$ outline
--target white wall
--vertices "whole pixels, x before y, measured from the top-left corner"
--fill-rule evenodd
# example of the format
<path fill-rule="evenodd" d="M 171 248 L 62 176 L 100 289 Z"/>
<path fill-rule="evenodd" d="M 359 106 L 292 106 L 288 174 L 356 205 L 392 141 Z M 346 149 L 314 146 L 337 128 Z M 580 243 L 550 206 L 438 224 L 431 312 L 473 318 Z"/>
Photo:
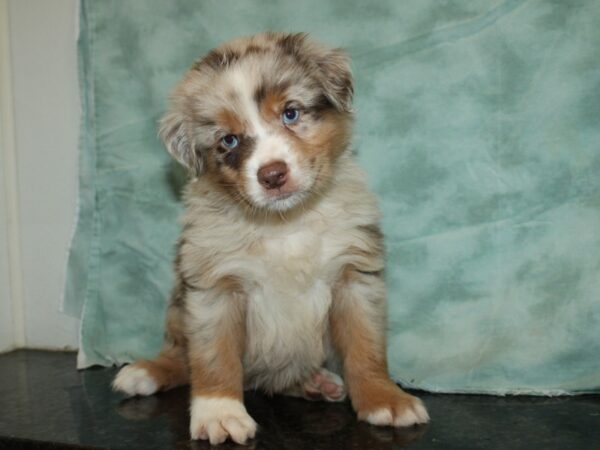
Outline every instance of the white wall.
<path fill-rule="evenodd" d="M 7 208 L 5 196 L 5 180 L 2 169 L 0 171 L 0 352 L 8 350 L 12 348 L 14 344 L 11 301 L 9 286 L 8 247 L 7 243 L 8 229 Z"/>
<path fill-rule="evenodd" d="M 2 168 L 4 167 L 3 154 L 0 157 L 0 252 L 0 352 L 7 350 L 13 347 L 14 341 L 13 331 L 11 301 L 9 285 L 8 244 L 8 220 L 6 200 L 5 177 Z M 0 142 L 3 137 L 0 133 Z M 3 147 L 0 147 L 1 152 Z"/>
<path fill-rule="evenodd" d="M 8 5 L 4 0 L 0 0 L 0 352 L 9 350 L 15 346 L 18 340 L 24 344 L 24 337 L 23 333 L 17 338 L 14 325 L 14 318 L 10 285 L 11 272 L 9 263 L 10 257 L 10 250 L 18 250 L 18 244 L 9 249 L 9 192 L 11 192 L 10 198 L 14 198 L 14 190 L 16 186 L 14 158 L 15 152 L 13 126 L 12 121 L 13 117 L 9 34 L 8 27 Z M 11 202 L 13 207 L 17 206 L 17 202 Z"/>
<path fill-rule="evenodd" d="M 77 148 L 79 112 L 76 48 L 76 0 L 8 0 L 14 112 L 14 126 L 17 161 L 18 228 L 22 279 L 22 290 L 26 346 L 38 348 L 77 347 L 78 321 L 59 312 L 64 281 L 64 268 L 76 210 L 77 176 Z"/>
<path fill-rule="evenodd" d="M 10 277 L 9 272 L 8 241 L 8 220 L 6 196 L 6 181 L 4 173 L 5 162 L 4 161 L 4 144 L 0 144 L 0 352 L 8 350 L 12 348 L 14 344 L 14 339 L 13 318 L 9 284 Z M 5 138 L 0 127 L 0 142 L 4 142 Z M 4 114 L 0 114 L 0 124 L 4 119 Z"/>

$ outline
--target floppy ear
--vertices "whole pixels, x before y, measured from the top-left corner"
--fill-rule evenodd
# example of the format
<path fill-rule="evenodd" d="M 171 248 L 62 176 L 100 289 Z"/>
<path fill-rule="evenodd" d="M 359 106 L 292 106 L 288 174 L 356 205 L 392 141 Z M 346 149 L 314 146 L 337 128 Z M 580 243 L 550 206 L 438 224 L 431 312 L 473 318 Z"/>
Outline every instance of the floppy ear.
<path fill-rule="evenodd" d="M 321 82 L 324 88 L 325 94 L 334 107 L 340 111 L 349 113 L 352 112 L 353 82 L 349 58 L 344 50 L 340 49 L 331 49 L 324 52 L 317 61 L 317 66 L 319 67 L 322 77 Z"/>
<path fill-rule="evenodd" d="M 325 95 L 329 101 L 338 111 L 352 113 L 353 81 L 350 66 L 350 61 L 345 51 L 341 49 L 332 49 L 310 39 L 307 33 L 284 34 L 280 39 L 279 43 L 284 52 L 293 56 L 306 63 L 315 70 L 317 78 L 324 90 Z"/>
<path fill-rule="evenodd" d="M 193 176 L 198 176 L 202 173 L 203 167 L 203 162 L 201 156 L 196 152 L 194 140 L 187 127 L 184 117 L 177 111 L 171 110 L 164 115 L 160 122 L 159 132 L 159 136 L 165 145 L 168 151 L 177 161 L 188 169 Z"/>

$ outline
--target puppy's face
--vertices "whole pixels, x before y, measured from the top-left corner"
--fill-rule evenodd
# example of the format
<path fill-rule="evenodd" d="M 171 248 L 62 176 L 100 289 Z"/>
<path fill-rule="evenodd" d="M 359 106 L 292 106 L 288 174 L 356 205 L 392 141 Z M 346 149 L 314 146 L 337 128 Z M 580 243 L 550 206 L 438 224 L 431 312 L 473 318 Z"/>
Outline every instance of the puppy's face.
<path fill-rule="evenodd" d="M 212 51 L 190 69 L 173 93 L 170 110 L 162 120 L 160 134 L 171 154 L 197 176 L 206 176 L 236 200 L 258 208 L 276 211 L 283 211 L 294 207 L 324 186 L 331 177 L 334 160 L 348 147 L 350 137 L 352 81 L 347 58 L 343 52 L 326 48 L 310 40 L 303 34 L 264 33 L 230 42 Z"/>

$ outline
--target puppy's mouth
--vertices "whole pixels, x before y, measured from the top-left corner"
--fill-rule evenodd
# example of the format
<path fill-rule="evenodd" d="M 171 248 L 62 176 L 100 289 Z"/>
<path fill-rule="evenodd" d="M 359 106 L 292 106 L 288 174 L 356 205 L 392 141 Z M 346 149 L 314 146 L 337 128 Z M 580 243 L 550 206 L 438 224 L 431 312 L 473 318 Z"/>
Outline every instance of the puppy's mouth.
<path fill-rule="evenodd" d="M 292 208 L 303 201 L 307 194 L 304 190 L 296 188 L 293 189 L 287 188 L 285 189 L 275 189 L 264 192 L 266 198 L 265 199 L 264 206 L 268 209 L 279 211 L 287 210 Z"/>
<path fill-rule="evenodd" d="M 265 194 L 269 200 L 283 200 L 292 197 L 300 192 L 300 190 L 296 188 L 291 188 L 287 186 L 282 186 L 284 187 L 268 190 L 264 190 Z"/>
<path fill-rule="evenodd" d="M 297 191 L 291 192 L 283 192 L 277 191 L 279 192 L 271 192 L 267 193 L 271 200 L 283 200 L 287 199 L 291 197 L 295 194 L 297 193 Z"/>

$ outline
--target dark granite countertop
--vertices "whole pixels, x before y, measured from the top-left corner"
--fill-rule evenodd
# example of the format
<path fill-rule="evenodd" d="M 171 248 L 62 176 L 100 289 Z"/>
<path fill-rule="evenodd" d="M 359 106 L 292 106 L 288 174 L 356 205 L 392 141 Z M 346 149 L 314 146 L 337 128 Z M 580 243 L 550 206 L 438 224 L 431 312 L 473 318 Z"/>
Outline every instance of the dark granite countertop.
<path fill-rule="evenodd" d="M 438 395 L 418 393 L 428 406 L 432 421 L 428 426 L 397 430 L 373 427 L 356 421 L 349 403 L 334 404 L 279 397 L 270 398 L 257 393 L 247 393 L 246 398 L 248 409 L 261 427 L 257 438 L 246 447 L 228 443 L 217 448 L 229 449 L 233 448 L 309 450 L 388 450 L 409 447 L 419 449 L 600 449 L 600 395 L 546 398 L 524 397 L 499 397 L 472 395 Z M 151 397 L 127 399 L 111 391 L 110 383 L 117 369 L 97 368 L 79 372 L 75 368 L 75 354 L 69 353 L 22 350 L 0 355 L 0 449 L 51 448 L 98 448 L 148 450 L 153 449 L 207 449 L 212 447 L 206 442 L 191 442 L 188 438 L 188 390 L 181 388 Z"/>

